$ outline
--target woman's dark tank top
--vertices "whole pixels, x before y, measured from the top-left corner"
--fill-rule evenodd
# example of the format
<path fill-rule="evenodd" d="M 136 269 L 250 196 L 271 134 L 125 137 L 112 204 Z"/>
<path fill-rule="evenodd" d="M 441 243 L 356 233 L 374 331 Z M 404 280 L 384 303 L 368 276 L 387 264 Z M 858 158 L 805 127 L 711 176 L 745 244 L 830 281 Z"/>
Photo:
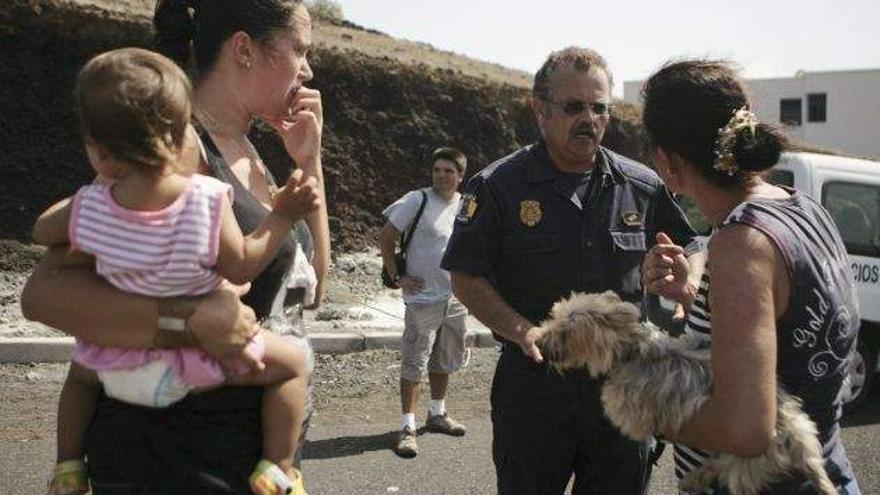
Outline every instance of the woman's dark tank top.
<path fill-rule="evenodd" d="M 825 209 L 806 195 L 791 189 L 786 189 L 791 196 L 781 199 L 755 198 L 738 206 L 721 225 L 744 224 L 759 230 L 769 237 L 783 257 L 791 281 L 791 293 L 787 311 L 777 322 L 777 374 L 779 383 L 789 392 L 802 400 L 804 410 L 816 424 L 830 478 L 835 484 L 844 485 L 854 478 L 842 444 L 839 421 L 842 413 L 842 388 L 860 324 L 855 286 L 844 244 L 831 217 Z M 786 488 L 771 493 L 791 493 Z"/>
<path fill-rule="evenodd" d="M 280 291 L 286 290 L 285 284 L 297 250 L 297 243 L 300 243 L 303 251 L 308 257 L 313 250 L 312 239 L 308 229 L 304 222 L 298 222 L 290 236 L 284 241 L 275 258 L 252 283 L 249 291 L 242 300 L 254 310 L 258 320 L 262 320 L 270 315 L 274 302 Z M 233 211 L 242 232 L 246 235 L 255 230 L 270 212 L 245 188 L 232 172 L 207 132 L 199 130 L 208 166 L 213 176 L 231 185 L 234 193 Z M 287 291 L 285 306 L 300 302 L 304 291 Z M 269 180 L 274 183 L 274 179 L 266 168 Z"/>

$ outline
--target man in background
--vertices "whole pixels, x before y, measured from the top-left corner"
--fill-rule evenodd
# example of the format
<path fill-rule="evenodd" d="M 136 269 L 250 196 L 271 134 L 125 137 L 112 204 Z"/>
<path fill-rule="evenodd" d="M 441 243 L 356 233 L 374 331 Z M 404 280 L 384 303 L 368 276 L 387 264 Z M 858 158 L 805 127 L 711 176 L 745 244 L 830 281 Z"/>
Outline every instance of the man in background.
<path fill-rule="evenodd" d="M 417 455 L 415 408 L 418 402 L 422 377 L 427 370 L 431 394 L 431 400 L 425 424 L 427 430 L 458 436 L 465 435 L 465 427 L 451 418 L 446 411 L 445 402 L 449 375 L 461 367 L 465 353 L 465 321 L 468 310 L 452 296 L 450 273 L 439 266 L 451 234 L 461 195 L 457 190 L 463 179 L 466 168 L 466 158 L 462 152 L 445 146 L 434 151 L 431 164 L 432 186 L 410 191 L 387 208 L 383 213 L 388 220 L 380 232 L 379 239 L 384 268 L 394 283 L 402 289 L 405 306 L 405 326 L 401 346 L 401 360 L 400 388 L 402 415 L 402 428 L 395 445 L 395 452 L 402 457 L 413 457 Z M 406 273 L 399 273 L 394 252 L 403 232 L 410 238 L 406 251 Z"/>

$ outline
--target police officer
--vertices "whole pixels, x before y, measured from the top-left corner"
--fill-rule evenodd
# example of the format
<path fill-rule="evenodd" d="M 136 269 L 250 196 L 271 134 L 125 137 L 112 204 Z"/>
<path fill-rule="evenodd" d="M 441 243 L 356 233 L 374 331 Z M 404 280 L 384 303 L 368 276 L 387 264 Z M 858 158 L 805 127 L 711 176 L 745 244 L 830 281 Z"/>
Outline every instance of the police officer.
<path fill-rule="evenodd" d="M 612 77 L 603 58 L 592 49 L 568 48 L 551 54 L 535 77 L 532 105 L 543 139 L 492 164 L 469 181 L 442 266 L 451 271 L 454 294 L 489 328 L 503 345 L 492 386 L 493 453 L 499 494 L 561 494 L 574 473 L 574 494 L 644 494 L 650 473 L 647 445 L 625 439 L 605 418 L 599 397 L 599 382 L 583 371 L 560 375 L 546 365 L 535 343 L 540 333 L 536 325 L 547 316 L 553 303 L 574 291 L 593 292 L 613 290 L 626 300 L 638 303 L 642 297 L 640 265 L 657 232 L 665 232 L 679 245 L 697 250 L 692 229 L 656 174 L 648 168 L 599 146 L 610 117 Z"/>

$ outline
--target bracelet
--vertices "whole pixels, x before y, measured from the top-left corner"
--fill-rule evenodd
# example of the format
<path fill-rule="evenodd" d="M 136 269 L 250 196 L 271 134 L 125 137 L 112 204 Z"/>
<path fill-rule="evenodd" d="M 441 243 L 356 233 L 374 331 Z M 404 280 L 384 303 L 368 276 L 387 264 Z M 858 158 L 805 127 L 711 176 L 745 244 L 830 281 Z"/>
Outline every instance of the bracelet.
<path fill-rule="evenodd" d="M 188 317 L 195 311 L 195 303 L 191 300 L 184 298 L 176 297 L 160 299 L 158 306 L 157 330 L 154 336 L 154 347 L 161 348 L 196 347 L 200 344 L 197 339 L 187 326 Z"/>
<path fill-rule="evenodd" d="M 157 325 L 158 329 L 163 330 L 176 331 L 181 332 L 186 330 L 186 319 L 177 317 L 163 316 L 160 314 L 157 321 Z"/>

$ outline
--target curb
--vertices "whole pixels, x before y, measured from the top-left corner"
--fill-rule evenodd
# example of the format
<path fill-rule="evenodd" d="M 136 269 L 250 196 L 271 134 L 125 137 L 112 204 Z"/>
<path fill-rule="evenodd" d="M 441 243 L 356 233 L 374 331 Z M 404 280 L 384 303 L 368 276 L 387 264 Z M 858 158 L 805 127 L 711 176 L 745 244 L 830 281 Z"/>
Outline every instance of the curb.
<path fill-rule="evenodd" d="M 0 338 L 0 364 L 49 362 L 69 362 L 74 350 L 75 344 L 73 337 L 37 337 L 35 338 Z M 402 336 L 401 332 L 377 331 L 379 332 L 359 333 L 352 332 L 342 333 L 313 333 L 309 335 L 316 353 L 327 354 L 340 354 L 381 349 L 399 349 Z M 497 343 L 488 330 L 480 329 L 466 332 L 466 342 L 468 346 L 483 348 L 495 347 Z"/>

